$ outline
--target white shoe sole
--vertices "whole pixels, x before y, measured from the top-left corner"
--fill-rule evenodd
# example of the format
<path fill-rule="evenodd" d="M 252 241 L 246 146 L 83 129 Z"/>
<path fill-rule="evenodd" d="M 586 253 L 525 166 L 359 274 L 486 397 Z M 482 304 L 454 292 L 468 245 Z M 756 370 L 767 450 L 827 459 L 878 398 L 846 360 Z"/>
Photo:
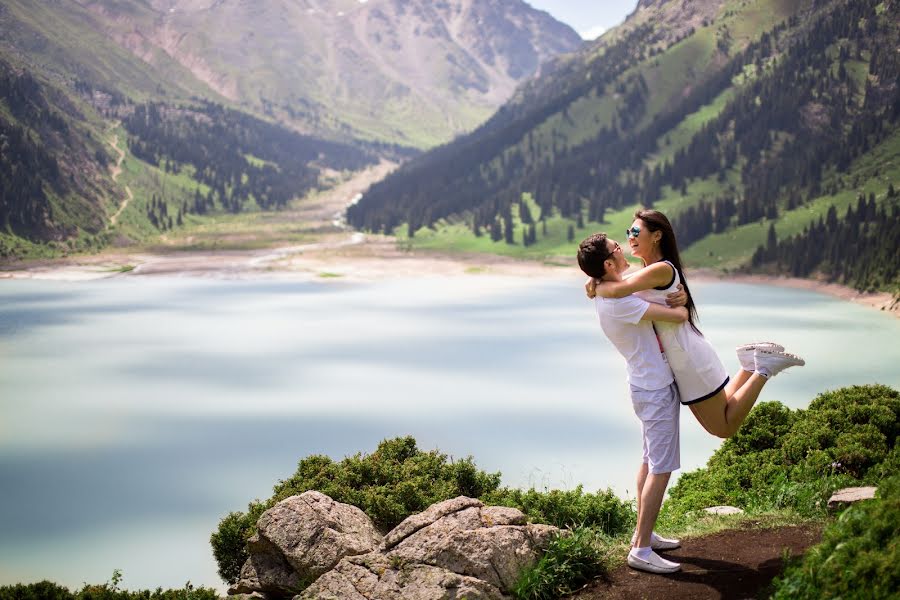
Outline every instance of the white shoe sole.
<path fill-rule="evenodd" d="M 682 565 L 675 563 L 671 563 L 675 566 L 669 566 L 655 565 L 648 561 L 640 559 L 630 554 L 629 553 L 627 560 L 628 566 L 635 569 L 651 573 L 660 574 L 673 573 L 679 571 Z"/>
<path fill-rule="evenodd" d="M 756 349 L 767 351 L 783 352 L 785 348 L 781 345 L 773 342 L 755 342 L 736 347 L 737 352 L 746 351 L 752 351 Z"/>

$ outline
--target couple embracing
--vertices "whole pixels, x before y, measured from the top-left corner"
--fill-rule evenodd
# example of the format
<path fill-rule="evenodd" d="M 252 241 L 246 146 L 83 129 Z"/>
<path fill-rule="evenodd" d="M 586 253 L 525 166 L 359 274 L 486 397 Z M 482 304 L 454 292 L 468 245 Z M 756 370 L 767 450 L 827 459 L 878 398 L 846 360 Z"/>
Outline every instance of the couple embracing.
<path fill-rule="evenodd" d="M 640 210 L 625 235 L 633 256 L 641 259 L 644 267 L 632 274 L 624 275 L 629 266 L 621 246 L 603 233 L 591 235 L 580 244 L 577 257 L 580 268 L 591 278 L 585 285 L 588 296 L 594 299 L 602 330 L 626 360 L 633 408 L 642 425 L 643 459 L 637 475 L 637 526 L 627 564 L 636 569 L 657 573 L 670 573 L 680 569 L 680 565 L 658 555 L 655 551 L 678 548 L 681 542 L 659 536 L 653 530 L 671 473 L 680 467 L 679 420 L 680 405 L 687 405 L 701 425 L 711 434 L 723 438 L 732 437 L 747 416 L 769 378 L 789 367 L 803 365 L 804 361 L 773 342 L 752 343 L 736 348 L 741 369 L 731 379 L 712 347 L 696 326 L 696 309 L 684 276 L 673 228 L 664 214 L 654 210 Z"/>

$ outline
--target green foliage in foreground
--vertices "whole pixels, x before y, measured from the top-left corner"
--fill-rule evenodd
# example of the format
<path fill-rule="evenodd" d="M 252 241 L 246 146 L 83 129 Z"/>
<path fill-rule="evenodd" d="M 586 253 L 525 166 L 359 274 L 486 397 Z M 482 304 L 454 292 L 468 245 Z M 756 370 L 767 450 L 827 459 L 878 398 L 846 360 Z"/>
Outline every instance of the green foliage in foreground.
<path fill-rule="evenodd" d="M 407 517 L 423 510 L 434 503 L 462 495 L 481 499 L 487 504 L 510 506 L 522 510 L 531 521 L 562 526 L 582 525 L 596 527 L 608 534 L 617 534 L 634 525 L 634 518 L 630 503 L 618 499 L 611 491 L 586 493 L 579 487 L 570 491 L 525 491 L 500 487 L 501 474 L 478 470 L 471 457 L 454 461 L 436 450 L 426 452 L 418 449 L 414 438 L 408 436 L 383 441 L 371 455 L 357 454 L 337 462 L 326 456 L 314 455 L 301 460 L 294 475 L 275 486 L 273 497 L 264 502 L 257 501 L 249 504 L 247 512 L 233 512 L 223 518 L 210 540 L 221 578 L 230 583 L 237 581 L 241 567 L 247 558 L 246 541 L 255 531 L 255 525 L 262 512 L 285 498 L 311 490 L 317 490 L 340 502 L 360 507 L 384 533 Z"/>
<path fill-rule="evenodd" d="M 663 507 L 664 519 L 673 522 L 690 518 L 691 512 L 708 506 L 730 504 L 755 512 L 789 509 L 806 518 L 825 514 L 827 499 L 834 490 L 842 487 L 877 482 L 900 468 L 900 449 L 896 444 L 900 428 L 900 392 L 881 384 L 849 387 L 820 394 L 810 404 L 808 409 L 793 411 L 777 402 L 762 403 L 755 408 L 737 434 L 724 442 L 710 459 L 706 468 L 684 474 L 670 491 L 670 499 Z"/>
<path fill-rule="evenodd" d="M 262 512 L 282 499 L 314 488 L 339 501 L 360 506 L 384 532 L 435 502 L 463 495 L 478 497 L 487 504 L 520 508 L 531 520 L 572 529 L 571 535 L 562 535 L 535 567 L 523 574 L 516 593 L 519 598 L 555 598 L 604 570 L 608 552 L 635 526 L 632 504 L 619 499 L 611 492 L 585 493 L 581 487 L 568 491 L 526 491 L 500 487 L 500 474 L 478 470 L 471 458 L 454 461 L 437 451 L 421 452 L 412 436 L 383 441 L 371 455 L 358 454 L 338 462 L 322 455 L 302 459 L 294 476 L 276 485 L 272 499 L 251 503 L 246 513 L 234 512 L 223 518 L 211 541 L 222 578 L 233 583 L 247 557 L 246 544 Z M 900 428 L 900 392 L 884 385 L 852 386 L 818 395 L 805 410 L 792 410 L 775 401 L 758 405 L 736 436 L 722 443 L 705 468 L 683 475 L 664 504 L 659 529 L 679 536 L 701 521 L 695 511 L 711 505 L 731 504 L 743 507 L 750 514 L 780 514 L 802 519 L 824 517 L 827 497 L 837 488 L 866 483 L 879 484 L 900 470 L 900 450 L 896 444 Z M 863 517 L 844 516 L 838 526 L 865 539 L 850 548 L 893 545 L 883 563 L 875 563 L 875 571 L 861 563 L 851 575 L 861 590 L 873 583 L 872 576 L 896 582 L 898 512 L 895 488 L 900 489 L 900 483 L 892 483 L 883 494 L 890 503 Z M 819 551 L 838 555 L 844 551 L 836 532 L 832 549 Z M 835 558 L 822 569 L 843 564 Z"/>
<path fill-rule="evenodd" d="M 602 549 L 608 546 L 604 537 L 592 528 L 578 527 L 569 532 L 565 532 L 553 540 L 538 563 L 533 567 L 524 571 L 517 582 L 514 592 L 518 600 L 555 600 L 574 591 L 594 577 L 604 572 L 605 553 Z"/>
<path fill-rule="evenodd" d="M 74 592 L 63 586 L 47 581 L 42 581 L 37 583 L 0 586 L 0 600 L 220 600 L 215 590 L 203 587 L 195 588 L 188 582 L 183 589 L 166 589 L 158 588 L 154 590 L 128 591 L 119 589 L 118 585 L 122 578 L 121 571 L 115 570 L 111 581 L 103 584 L 85 584 L 83 588 Z"/>
<path fill-rule="evenodd" d="M 821 598 L 833 598 L 869 600 L 896 598 L 900 583 L 900 476 L 895 476 L 880 482 L 876 499 L 859 503 L 845 510 L 839 518 L 824 531 L 822 543 L 810 549 L 800 562 L 788 568 L 784 575 L 775 582 L 774 599 L 779 600 L 817 600 Z"/>

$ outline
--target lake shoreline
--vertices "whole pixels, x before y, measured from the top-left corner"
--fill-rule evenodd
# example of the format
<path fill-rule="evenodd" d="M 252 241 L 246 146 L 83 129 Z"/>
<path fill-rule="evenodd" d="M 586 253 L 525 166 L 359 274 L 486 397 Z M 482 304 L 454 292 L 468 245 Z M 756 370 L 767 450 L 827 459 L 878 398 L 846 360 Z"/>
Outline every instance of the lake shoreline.
<path fill-rule="evenodd" d="M 896 318 L 900 318 L 900 298 L 896 298 L 887 292 L 865 293 L 844 285 L 811 279 L 804 279 L 792 277 L 757 274 L 740 274 L 719 272 L 711 269 L 688 270 L 688 274 L 693 280 L 702 281 L 726 281 L 730 282 L 763 285 L 807 290 L 826 295 L 842 300 L 869 307 L 891 314 Z"/>
<path fill-rule="evenodd" d="M 219 250 L 159 252 L 125 252 L 121 250 L 53 259 L 39 259 L 0 264 L 0 279 L 27 279 L 69 281 L 82 281 L 115 277 L 166 276 L 224 279 L 274 279 L 304 281 L 340 281 L 350 283 L 362 283 L 401 278 L 468 277 L 487 275 L 520 278 L 567 278 L 576 272 L 574 261 L 571 266 L 564 265 L 561 259 L 540 261 L 519 259 L 497 255 L 428 252 L 401 250 L 392 237 L 355 233 L 349 238 L 343 237 L 314 244 L 255 250 Z M 863 293 L 850 287 L 818 280 L 771 275 L 726 273 L 710 269 L 695 269 L 686 271 L 692 281 L 723 281 L 809 290 L 886 312 L 900 319 L 900 300 L 887 292 Z"/>

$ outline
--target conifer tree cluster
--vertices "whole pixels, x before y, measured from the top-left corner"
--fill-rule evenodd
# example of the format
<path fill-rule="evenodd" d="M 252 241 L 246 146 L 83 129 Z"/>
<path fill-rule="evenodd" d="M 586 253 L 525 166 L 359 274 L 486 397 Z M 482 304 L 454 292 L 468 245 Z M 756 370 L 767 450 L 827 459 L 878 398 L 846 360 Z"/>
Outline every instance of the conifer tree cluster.
<path fill-rule="evenodd" d="M 320 168 L 325 167 L 337 170 L 362 168 L 374 160 L 370 153 L 350 146 L 298 134 L 239 112 L 208 103 L 192 107 L 178 107 L 163 103 L 149 103 L 135 106 L 131 114 L 122 120 L 130 135 L 128 148 L 137 157 L 170 173 L 179 173 L 189 164 L 195 180 L 208 186 L 211 190 L 204 198 L 195 197 L 191 212 L 206 213 L 217 203 L 225 210 L 236 214 L 253 202 L 264 210 L 283 208 L 291 199 L 304 194 L 318 184 Z"/>
<path fill-rule="evenodd" d="M 651 116 L 648 112 L 653 100 L 641 60 L 659 60 L 645 52 L 648 32 L 638 28 L 603 47 L 602 60 L 572 60 L 525 87 L 516 98 L 480 129 L 411 162 L 369 190 L 348 213 L 349 223 L 364 229 L 388 231 L 405 222 L 414 229 L 462 214 L 477 236 L 488 230 L 492 239 L 524 244 L 533 243 L 527 222 L 524 235 L 512 239 L 504 225 L 524 194 L 529 194 L 543 214 L 559 214 L 575 222 L 583 216 L 600 223 L 606 211 L 635 203 L 651 207 L 667 189 L 685 194 L 694 181 L 717 181 L 721 186 L 711 197 L 689 204 L 672 216 L 682 246 L 731 228 L 781 216 L 834 189 L 854 162 L 898 131 L 900 115 L 900 4 L 878 0 L 840 0 L 817 3 L 801 17 L 794 15 L 744 47 L 736 46 L 726 25 L 716 25 L 717 58 L 706 73 L 686 88 L 683 95 Z M 559 121 L 575 127 L 573 104 L 590 96 L 616 96 L 614 116 L 592 137 L 574 146 L 565 136 L 566 127 L 546 126 Z M 724 107 L 666 160 L 652 160 L 686 117 L 718 99 L 728 89 L 732 93 Z"/>
<path fill-rule="evenodd" d="M 897 257 L 900 246 L 900 198 L 891 184 L 885 202 L 878 204 L 873 193 L 866 198 L 860 193 L 855 208 L 851 205 L 841 219 L 833 204 L 825 217 L 795 236 L 778 241 L 774 227 L 770 227 L 766 246 L 760 245 L 753 256 L 752 265 L 756 269 L 774 268 L 780 273 L 786 272 L 796 277 L 806 277 L 820 273 L 830 281 L 848 285 L 860 291 L 890 290 L 895 294 L 900 294 L 900 264 Z"/>

